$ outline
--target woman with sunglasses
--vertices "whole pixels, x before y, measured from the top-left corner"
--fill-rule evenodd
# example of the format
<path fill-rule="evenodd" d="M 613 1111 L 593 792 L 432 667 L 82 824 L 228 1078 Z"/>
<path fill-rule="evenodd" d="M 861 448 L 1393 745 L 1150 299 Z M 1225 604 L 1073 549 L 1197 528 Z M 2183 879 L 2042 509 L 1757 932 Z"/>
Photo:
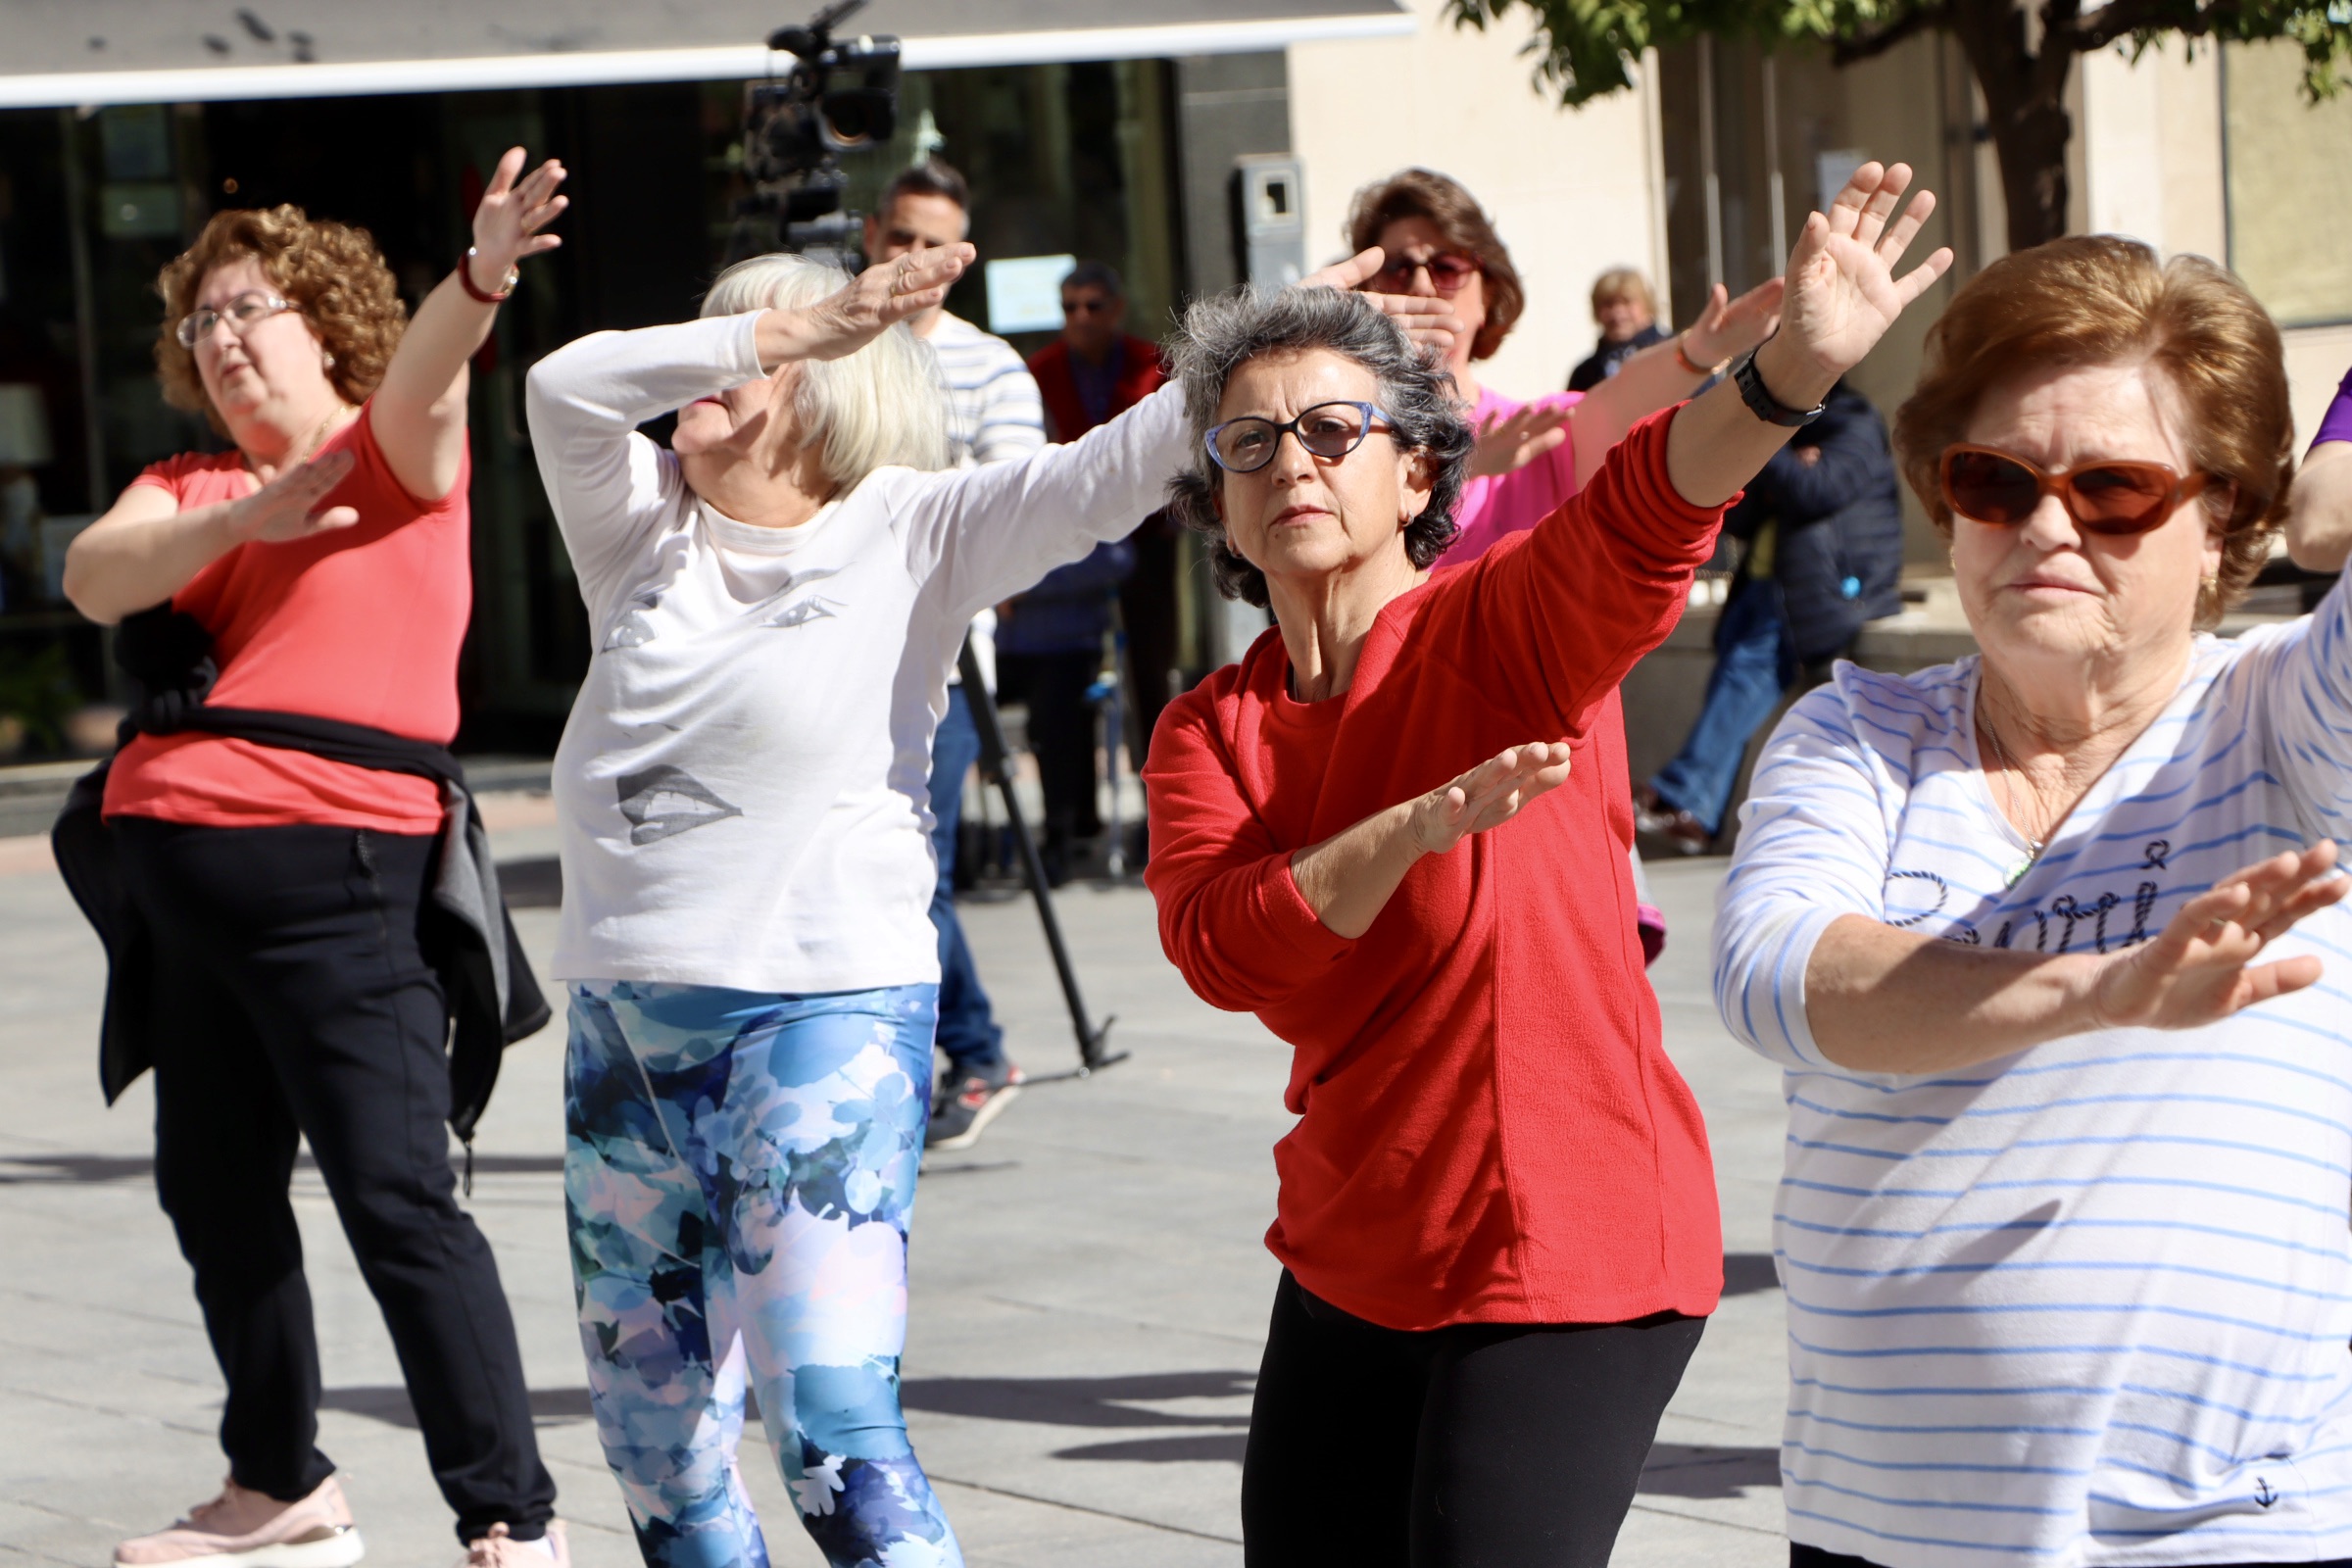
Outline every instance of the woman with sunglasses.
<path fill-rule="evenodd" d="M 1278 627 L 1165 711 L 1146 770 L 1162 944 L 1198 994 L 1219 1007 L 1252 1011 L 1295 1050 L 1270 1248 L 1282 1263 L 1242 1480 L 1246 1561 L 1270 1568 L 1600 1568 L 1607 1560 L 1657 1425 L 1721 1290 L 1721 1237 L 1702 1119 L 1665 1052 L 1637 939 L 1623 835 L 1625 782 L 1585 763 L 1623 672 L 1670 630 L 1729 500 L 1951 258 L 1945 250 L 1900 280 L 1892 271 L 1933 202 L 1894 216 L 1910 171 L 1870 164 L 1805 230 L 1791 261 L 1787 322 L 1727 383 L 1636 428 L 1568 507 L 1462 569 L 1437 572 L 1472 444 L 1445 377 L 1360 300 L 1305 293 L 1204 302 L 1190 312 L 1176 360 L 1200 456 L 1171 491 L 1179 516 L 1207 535 L 1222 590 L 1273 610 Z"/>
<path fill-rule="evenodd" d="M 1792 710 L 1760 760 L 1716 925 L 1717 991 L 1728 1026 L 1784 1067 L 1791 1118 L 1775 1242 L 1787 1292 L 1791 1384 L 1782 1461 L 1797 1568 L 1977 1568 L 1988 1563 L 2250 1564 L 2352 1559 L 2352 918 L 2332 841 L 2352 833 L 2352 595 L 2339 583 L 2314 615 L 2217 640 L 2210 632 L 2267 557 L 2292 469 L 2291 419 L 2278 329 L 2237 280 L 2211 263 L 2109 236 L 2063 239 L 1996 261 L 1962 290 L 1929 335 L 1926 370 L 1894 428 L 1904 474 L 1947 539 L 1979 656 L 1903 677 L 1844 666 Z"/>
<path fill-rule="evenodd" d="M 194 731 L 136 735 L 111 762 L 103 806 L 126 892 L 152 937 L 151 972 L 170 1025 L 153 1030 L 158 1197 L 172 1222 L 227 1389 L 220 1435 L 230 1468 L 220 1494 L 169 1529 L 122 1544 L 117 1565 L 356 1562 L 362 1545 L 332 1462 L 317 1446 L 320 1369 L 289 1184 L 299 1141 L 307 1141 L 396 1348 L 432 1468 L 474 1565 L 565 1559 L 552 1480 L 539 1458 L 514 1328 L 488 1243 L 458 1201 L 448 1152 L 450 1008 L 418 929 L 445 808 L 434 780 Z M 166 311 L 156 356 L 167 401 L 203 416 L 231 446 L 151 465 L 72 546 L 64 587 L 76 608 L 103 624 L 166 605 L 210 634 L 213 705 L 323 717 L 445 746 L 458 730 L 457 664 L 469 611 L 467 371 L 525 258 L 553 248 L 564 171 L 552 160 L 526 175 L 520 147 L 502 158 L 472 219 L 472 246 L 410 317 L 369 235 L 289 206 L 219 213 L 158 280 Z"/>
<path fill-rule="evenodd" d="M 1690 395 L 1770 332 L 1783 288 L 1773 278 L 1732 301 L 1718 284 L 1699 319 L 1675 336 L 1630 356 L 1613 375 L 1587 393 L 1558 394 L 1524 403 L 1481 382 L 1476 366 L 1497 353 L 1525 309 L 1524 287 L 1508 252 L 1478 201 L 1455 180 L 1428 170 L 1408 169 L 1355 193 L 1347 229 L 1352 250 L 1381 247 L 1385 268 L 1363 287 L 1381 294 L 1435 296 L 1449 308 L 1459 326 L 1445 365 L 1478 439 L 1454 519 L 1459 533 L 1441 563 L 1452 566 L 1475 559 L 1498 539 L 1533 526 L 1589 482 L 1609 450 L 1638 420 Z"/>

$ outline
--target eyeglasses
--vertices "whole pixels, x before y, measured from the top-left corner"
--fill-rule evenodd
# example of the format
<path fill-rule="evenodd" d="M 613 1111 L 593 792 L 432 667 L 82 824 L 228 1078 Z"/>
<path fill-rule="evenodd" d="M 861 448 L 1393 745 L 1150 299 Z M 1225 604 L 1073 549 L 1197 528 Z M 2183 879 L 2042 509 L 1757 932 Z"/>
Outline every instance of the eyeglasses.
<path fill-rule="evenodd" d="M 1243 416 L 1214 426 L 1205 433 L 1204 444 L 1211 461 L 1230 473 L 1256 472 L 1274 460 L 1283 433 L 1295 434 L 1304 452 L 1327 462 L 1342 459 L 1357 448 L 1374 429 L 1393 429 L 1392 417 L 1370 403 L 1337 400 L 1310 407 L 1290 420 L 1279 422 L 1260 416 Z"/>
<path fill-rule="evenodd" d="M 1082 314 L 1095 314 L 1107 315 L 1112 311 L 1116 301 L 1099 296 L 1063 296 L 1061 308 L 1065 317 Z"/>
<path fill-rule="evenodd" d="M 1446 252 L 1417 262 L 1400 257 L 1388 263 L 1363 286 L 1367 291 L 1383 293 L 1404 293 L 1410 291 L 1416 271 L 1426 270 L 1437 293 L 1448 295 L 1458 292 L 1472 275 L 1481 271 L 1480 264 L 1473 258 Z"/>
<path fill-rule="evenodd" d="M 2022 459 L 1984 447 L 1955 444 L 1943 453 L 1940 467 L 1940 493 L 1955 513 L 1980 522 L 2002 527 L 2023 526 L 2045 496 L 2056 494 L 2070 516 L 2085 532 L 2111 536 L 2133 536 L 2159 527 L 2180 505 L 2206 490 L 2210 476 L 2200 473 L 2183 478 L 2163 464 L 2126 461 L 2101 462 L 2054 475 Z"/>
<path fill-rule="evenodd" d="M 202 306 L 181 318 L 176 327 L 175 337 L 183 349 L 191 350 L 211 336 L 217 325 L 226 319 L 234 335 L 241 337 L 262 319 L 296 309 L 291 303 L 281 297 L 257 291 L 248 291 L 238 295 L 221 308 Z"/>

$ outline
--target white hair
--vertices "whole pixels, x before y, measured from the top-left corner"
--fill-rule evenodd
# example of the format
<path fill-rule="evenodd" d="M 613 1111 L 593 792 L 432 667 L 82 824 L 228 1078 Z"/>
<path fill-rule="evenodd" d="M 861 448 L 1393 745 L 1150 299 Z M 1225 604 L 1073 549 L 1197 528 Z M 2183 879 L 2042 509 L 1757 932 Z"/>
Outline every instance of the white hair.
<path fill-rule="evenodd" d="M 883 466 L 941 470 L 950 465 L 945 385 L 934 354 L 903 322 L 889 327 L 870 343 L 842 359 L 800 361 L 793 402 L 806 441 L 817 448 L 825 474 L 846 491 Z M 760 309 L 800 309 L 847 287 L 851 279 L 841 269 L 793 254 L 766 254 L 738 263 L 721 273 L 703 300 L 702 317 L 738 315 Z"/>

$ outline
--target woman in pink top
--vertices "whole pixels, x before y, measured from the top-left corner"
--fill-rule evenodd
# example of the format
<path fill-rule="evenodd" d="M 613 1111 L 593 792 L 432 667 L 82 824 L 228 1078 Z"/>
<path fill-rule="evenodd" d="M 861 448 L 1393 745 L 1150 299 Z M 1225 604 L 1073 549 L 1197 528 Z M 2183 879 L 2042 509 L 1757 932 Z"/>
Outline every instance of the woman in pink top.
<path fill-rule="evenodd" d="M 1636 354 L 1590 393 L 1556 393 L 1525 404 L 1479 382 L 1474 366 L 1496 353 L 1524 310 L 1524 288 L 1506 250 L 1482 208 L 1460 183 L 1428 170 L 1409 169 L 1358 191 L 1351 205 L 1348 233 L 1353 251 L 1380 246 L 1388 265 L 1362 287 L 1378 293 L 1435 295 L 1448 302 L 1457 324 L 1447 366 L 1480 438 L 1454 517 L 1459 533 L 1437 566 L 1467 564 L 1507 534 L 1531 528 L 1578 492 L 1638 419 L 1688 397 L 1732 360 L 1762 342 L 1777 323 L 1783 281 L 1774 277 L 1733 301 L 1719 283 L 1699 320 L 1674 337 Z M 1594 719 L 1589 744 L 1612 790 L 1611 820 L 1621 820 L 1642 902 L 1639 920 L 1645 954 L 1653 961 L 1664 945 L 1664 916 L 1648 903 L 1640 856 L 1633 850 L 1630 782 L 1621 709 L 1613 694 Z"/>
<path fill-rule="evenodd" d="M 1478 202 L 1456 181 L 1428 170 L 1409 169 L 1359 190 L 1351 203 L 1348 234 L 1353 252 L 1379 245 L 1388 261 L 1385 270 L 1363 287 L 1380 293 L 1435 295 L 1446 300 L 1458 324 L 1447 366 L 1480 438 L 1455 521 L 1460 531 L 1439 566 L 1464 564 L 1506 534 L 1531 527 L 1577 492 L 1638 419 L 1688 397 L 1732 360 L 1764 340 L 1776 322 L 1783 283 L 1775 277 L 1732 302 L 1720 284 L 1697 321 L 1674 337 L 1630 357 L 1616 374 L 1585 394 L 1563 393 L 1523 402 L 1480 383 L 1475 366 L 1497 352 L 1522 314 L 1526 294 L 1507 251 Z"/>
<path fill-rule="evenodd" d="M 120 1544 L 116 1568 L 356 1563 L 363 1544 L 317 1433 L 321 1371 L 288 1180 L 306 1139 L 395 1346 L 431 1465 L 474 1566 L 565 1561 L 551 1477 L 539 1458 L 514 1327 L 486 1239 L 457 1201 L 444 1122 L 452 1109 L 449 1000 L 428 962 L 421 919 L 442 806 L 433 780 L 184 729 L 135 737 L 111 763 L 103 808 L 121 882 L 146 937 L 138 957 L 168 1025 L 146 1031 L 155 1086 L 157 1188 L 184 1254 L 226 1389 L 220 1435 L 229 1468 L 220 1493 L 172 1527 Z M 469 608 L 467 372 L 523 258 L 553 246 L 564 171 L 552 161 L 523 178 L 518 147 L 503 159 L 472 219 L 473 246 L 409 318 L 393 276 L 366 232 L 286 207 L 219 213 L 162 275 L 158 367 L 168 400 L 205 415 L 229 447 L 153 465 L 72 546 L 64 587 L 81 612 L 105 624 L 164 607 L 198 629 L 218 671 L 209 704 L 337 722 L 443 747 L 457 731 L 456 664 Z"/>

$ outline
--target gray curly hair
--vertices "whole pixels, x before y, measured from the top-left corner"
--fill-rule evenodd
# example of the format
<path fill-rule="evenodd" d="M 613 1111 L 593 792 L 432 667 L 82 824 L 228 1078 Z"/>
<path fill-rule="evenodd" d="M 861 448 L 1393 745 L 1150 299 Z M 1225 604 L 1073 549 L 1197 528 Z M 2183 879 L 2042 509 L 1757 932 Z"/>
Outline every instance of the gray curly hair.
<path fill-rule="evenodd" d="M 1363 296 L 1328 288 L 1293 288 L 1276 291 L 1250 289 L 1197 302 L 1186 312 L 1171 352 L 1172 373 L 1182 380 L 1193 435 L 1192 464 L 1170 482 L 1168 511 L 1177 520 L 1207 537 L 1211 565 L 1220 593 L 1262 608 L 1268 604 L 1266 577 L 1234 549 L 1212 500 L 1221 473 L 1204 454 L 1204 434 L 1215 423 L 1229 379 L 1245 363 L 1268 354 L 1328 350 L 1363 366 L 1376 378 L 1378 404 L 1390 417 L 1396 446 L 1425 454 L 1431 466 L 1430 502 L 1402 530 L 1408 558 L 1418 569 L 1432 565 L 1457 535 L 1452 514 L 1465 481 L 1475 436 L 1453 401 L 1451 378 L 1439 362 L 1415 349 L 1395 322 Z"/>

